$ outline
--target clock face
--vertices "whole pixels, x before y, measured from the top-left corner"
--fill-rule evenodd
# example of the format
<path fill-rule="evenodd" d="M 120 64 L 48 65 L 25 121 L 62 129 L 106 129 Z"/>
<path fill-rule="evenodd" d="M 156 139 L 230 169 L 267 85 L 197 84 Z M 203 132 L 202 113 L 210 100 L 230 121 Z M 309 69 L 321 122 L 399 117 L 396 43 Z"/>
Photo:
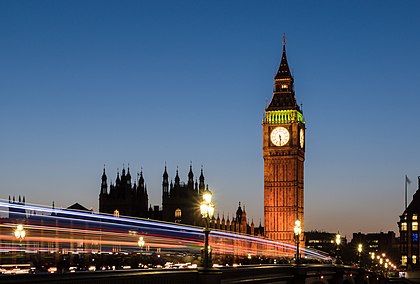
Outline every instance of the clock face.
<path fill-rule="evenodd" d="M 270 138 L 272 143 L 277 146 L 283 146 L 289 141 L 290 137 L 289 131 L 286 128 L 282 127 L 275 127 L 271 132 Z"/>
<path fill-rule="evenodd" d="M 300 147 L 303 148 L 304 146 L 304 130 L 302 129 L 300 129 Z"/>

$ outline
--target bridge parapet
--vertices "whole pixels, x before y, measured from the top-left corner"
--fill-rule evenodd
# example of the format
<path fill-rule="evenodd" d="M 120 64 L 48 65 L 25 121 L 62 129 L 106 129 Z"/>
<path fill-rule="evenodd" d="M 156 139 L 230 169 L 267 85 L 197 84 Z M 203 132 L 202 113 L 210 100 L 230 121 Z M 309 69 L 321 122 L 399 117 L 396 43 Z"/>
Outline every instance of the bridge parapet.
<path fill-rule="evenodd" d="M 105 271 L 73 273 L 55 274 L 51 275 L 41 274 L 0 276 L 0 282 L 6 284 L 24 283 L 45 284 L 67 284 L 71 283 L 92 284 L 124 283 L 137 284 L 224 284 L 259 283 L 302 284 L 383 284 L 388 281 L 371 272 L 353 267 L 329 265 L 258 265 L 256 266 L 225 267 L 218 269 L 197 269 L 163 270 L 139 270 Z"/>

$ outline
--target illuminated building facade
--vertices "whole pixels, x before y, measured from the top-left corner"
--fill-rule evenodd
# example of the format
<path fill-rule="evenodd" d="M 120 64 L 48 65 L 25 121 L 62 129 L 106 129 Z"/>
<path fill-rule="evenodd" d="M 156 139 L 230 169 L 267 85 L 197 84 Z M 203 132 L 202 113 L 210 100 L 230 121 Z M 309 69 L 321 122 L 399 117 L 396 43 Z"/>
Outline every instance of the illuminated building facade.
<path fill-rule="evenodd" d="M 334 255 L 336 248 L 335 238 L 337 233 L 324 232 L 316 231 L 311 231 L 307 232 L 304 232 L 304 239 L 305 247 L 309 249 L 313 249 L 318 251 L 322 251 L 328 254 L 333 255 Z M 346 247 L 347 243 L 347 239 L 345 236 L 341 236 L 341 245 Z"/>
<path fill-rule="evenodd" d="M 281 62 L 277 73 L 274 79 L 274 87 L 272 100 L 265 110 L 265 116 L 262 123 L 263 137 L 264 179 L 264 223 L 265 237 L 277 241 L 294 242 L 294 224 L 296 219 L 300 219 L 302 228 L 304 232 L 304 169 L 305 147 L 305 124 L 302 111 L 296 101 L 294 87 L 294 80 L 290 71 L 286 56 L 285 42 L 284 41 Z"/>
<path fill-rule="evenodd" d="M 401 266 L 405 267 L 411 270 L 420 270 L 420 256 L 419 233 L 420 199 L 420 176 L 418 179 L 418 188 L 413 197 L 413 199 L 404 212 L 400 217 L 400 221 L 398 222 L 400 237 Z"/>

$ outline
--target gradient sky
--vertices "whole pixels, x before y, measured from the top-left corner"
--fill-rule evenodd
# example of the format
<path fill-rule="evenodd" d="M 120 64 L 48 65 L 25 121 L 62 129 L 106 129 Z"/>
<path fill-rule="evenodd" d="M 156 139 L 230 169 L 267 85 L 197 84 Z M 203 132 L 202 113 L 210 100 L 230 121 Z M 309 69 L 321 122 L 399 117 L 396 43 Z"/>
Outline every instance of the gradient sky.
<path fill-rule="evenodd" d="M 409 202 L 417 187 L 417 177 L 420 173 L 419 128 L 420 86 L 420 2 L 412 1 L 241 1 L 0 1 L 0 199 L 13 195 L 25 195 L 27 202 L 65 207 L 77 202 L 97 210 L 101 174 L 105 163 L 108 177 L 115 179 L 117 169 L 129 164 L 133 177 L 142 167 L 152 204 L 161 204 L 161 183 L 165 161 L 172 180 L 178 165 L 182 181 L 186 181 L 191 160 L 197 178 L 202 164 L 206 180 L 214 194 L 217 211 L 232 215 L 241 200 L 249 216 L 258 224 L 263 215 L 262 119 L 266 102 L 271 99 L 274 73 L 280 63 L 282 35 L 286 31 L 288 61 L 294 75 L 297 100 L 302 104 L 307 125 L 305 175 L 305 216 L 306 230 L 340 231 L 350 237 L 352 232 L 398 231 L 396 223 L 404 208 L 404 174 L 413 180 L 408 189 Z"/>

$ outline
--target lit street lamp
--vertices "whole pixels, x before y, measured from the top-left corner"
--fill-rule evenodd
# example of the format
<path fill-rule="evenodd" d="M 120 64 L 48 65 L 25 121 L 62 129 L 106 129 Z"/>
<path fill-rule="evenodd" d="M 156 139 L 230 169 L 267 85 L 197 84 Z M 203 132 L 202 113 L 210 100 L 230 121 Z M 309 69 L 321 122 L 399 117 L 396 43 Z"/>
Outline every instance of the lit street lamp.
<path fill-rule="evenodd" d="M 374 263 L 375 259 L 375 253 L 373 252 L 371 252 L 371 269 L 374 270 L 375 266 L 375 261 Z"/>
<path fill-rule="evenodd" d="M 300 262 L 299 244 L 300 242 L 300 235 L 302 232 L 301 224 L 300 220 L 296 219 L 298 220 L 295 221 L 294 234 L 296 245 L 296 264 L 299 264 Z"/>
<path fill-rule="evenodd" d="M 361 266 L 361 254 L 363 249 L 363 245 L 362 244 L 358 244 L 358 248 L 357 248 L 359 260 L 359 269 Z"/>
<path fill-rule="evenodd" d="M 336 245 L 336 264 L 342 264 L 341 258 L 340 255 L 340 248 L 341 240 L 341 236 L 338 232 L 336 235 L 335 241 Z"/>
<path fill-rule="evenodd" d="M 210 191 L 209 191 L 207 187 L 205 191 L 203 194 L 203 200 L 200 205 L 200 211 L 205 223 L 204 233 L 205 233 L 204 259 L 203 264 L 204 268 L 209 268 L 210 264 L 209 257 L 209 239 L 210 227 L 209 229 L 210 221 L 214 215 L 214 205 L 211 201 L 212 199 L 212 195 Z"/>
<path fill-rule="evenodd" d="M 140 237 L 139 238 L 139 239 L 137 243 L 140 248 L 140 250 L 141 252 L 145 244 L 144 238 L 142 236 Z"/>
<path fill-rule="evenodd" d="M 23 225 L 19 224 L 16 228 L 14 232 L 14 235 L 20 242 L 25 238 L 26 234 L 25 229 L 24 231 Z"/>

